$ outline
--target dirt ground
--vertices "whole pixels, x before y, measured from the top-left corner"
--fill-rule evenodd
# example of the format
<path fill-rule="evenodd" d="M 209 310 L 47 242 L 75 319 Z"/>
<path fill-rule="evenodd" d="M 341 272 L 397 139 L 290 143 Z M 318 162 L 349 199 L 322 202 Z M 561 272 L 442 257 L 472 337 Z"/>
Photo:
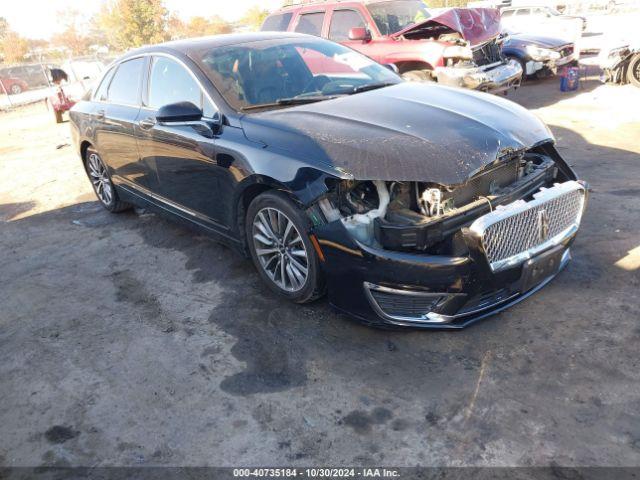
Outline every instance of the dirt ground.
<path fill-rule="evenodd" d="M 369 329 L 331 311 L 325 299 L 304 307 L 277 300 L 261 283 L 250 262 L 206 238 L 158 216 L 142 212 L 111 215 L 97 204 L 70 142 L 67 124 L 55 125 L 44 107 L 37 106 L 0 115 L 0 466 L 65 465 L 103 466 L 112 465 L 407 465 L 640 465 L 640 295 L 640 89 L 586 81 L 577 93 L 560 93 L 557 79 L 531 82 L 508 97 L 530 108 L 549 124 L 566 159 L 593 188 L 590 203 L 569 267 L 545 289 L 519 305 L 460 332 L 386 332 Z"/>

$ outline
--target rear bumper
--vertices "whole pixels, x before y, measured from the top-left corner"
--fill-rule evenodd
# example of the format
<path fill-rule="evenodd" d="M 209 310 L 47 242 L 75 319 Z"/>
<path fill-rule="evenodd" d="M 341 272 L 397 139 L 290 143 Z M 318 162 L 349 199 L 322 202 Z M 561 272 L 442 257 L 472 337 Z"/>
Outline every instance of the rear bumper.
<path fill-rule="evenodd" d="M 520 63 L 514 60 L 509 60 L 508 62 L 495 64 L 481 67 L 437 67 L 435 70 L 438 82 L 444 85 L 455 86 L 485 91 L 494 92 L 502 91 L 519 86 L 523 73 Z"/>

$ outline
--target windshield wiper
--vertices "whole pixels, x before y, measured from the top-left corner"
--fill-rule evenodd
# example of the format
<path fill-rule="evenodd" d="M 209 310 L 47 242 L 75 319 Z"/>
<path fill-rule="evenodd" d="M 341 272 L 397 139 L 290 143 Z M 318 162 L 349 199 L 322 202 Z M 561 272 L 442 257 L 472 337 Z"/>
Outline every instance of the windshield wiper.
<path fill-rule="evenodd" d="M 259 109 L 266 108 L 273 108 L 281 106 L 294 105 L 299 105 L 337 98 L 337 96 L 308 96 L 306 97 L 302 97 L 280 98 L 274 102 L 261 104 L 249 105 L 241 108 L 242 111 L 246 111 Z"/>
<path fill-rule="evenodd" d="M 355 87 L 353 89 L 350 93 L 353 94 L 382 88 L 398 84 L 395 82 L 382 82 L 380 83 L 375 83 L 367 84 Z"/>

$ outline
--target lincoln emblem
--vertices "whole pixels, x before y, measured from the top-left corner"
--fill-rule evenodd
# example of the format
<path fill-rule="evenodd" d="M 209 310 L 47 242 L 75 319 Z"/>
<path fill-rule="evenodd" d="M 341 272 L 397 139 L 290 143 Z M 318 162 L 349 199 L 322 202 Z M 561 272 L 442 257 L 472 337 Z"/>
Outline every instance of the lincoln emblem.
<path fill-rule="evenodd" d="M 547 211 L 543 209 L 538 212 L 538 229 L 539 239 L 541 242 L 547 240 L 549 233 L 549 221 Z"/>

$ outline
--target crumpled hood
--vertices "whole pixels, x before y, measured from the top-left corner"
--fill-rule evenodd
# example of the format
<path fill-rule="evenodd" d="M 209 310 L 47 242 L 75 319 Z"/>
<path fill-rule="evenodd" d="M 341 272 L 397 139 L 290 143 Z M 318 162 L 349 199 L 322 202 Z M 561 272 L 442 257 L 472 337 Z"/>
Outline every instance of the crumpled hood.
<path fill-rule="evenodd" d="M 517 33 L 510 35 L 505 43 L 505 46 L 526 45 L 534 45 L 539 47 L 552 49 L 573 43 L 564 39 L 525 34 Z"/>
<path fill-rule="evenodd" d="M 242 116 L 242 124 L 247 138 L 274 148 L 291 152 L 298 158 L 320 168 L 329 166 L 349 173 L 360 180 L 430 181 L 445 184 L 462 183 L 483 167 L 493 162 L 504 153 L 523 149 L 552 138 L 550 131 L 539 119 L 517 104 L 495 96 L 467 90 L 426 84 L 404 82 L 390 87 L 306 105 Z"/>
<path fill-rule="evenodd" d="M 410 37 L 414 33 L 427 31 L 432 28 L 437 31 L 442 26 L 447 27 L 461 34 L 464 39 L 468 41 L 472 45 L 476 45 L 487 41 L 497 36 L 500 32 L 500 13 L 497 9 L 487 8 L 451 8 L 422 22 L 416 23 L 390 36 L 395 37 L 405 36 Z"/>

